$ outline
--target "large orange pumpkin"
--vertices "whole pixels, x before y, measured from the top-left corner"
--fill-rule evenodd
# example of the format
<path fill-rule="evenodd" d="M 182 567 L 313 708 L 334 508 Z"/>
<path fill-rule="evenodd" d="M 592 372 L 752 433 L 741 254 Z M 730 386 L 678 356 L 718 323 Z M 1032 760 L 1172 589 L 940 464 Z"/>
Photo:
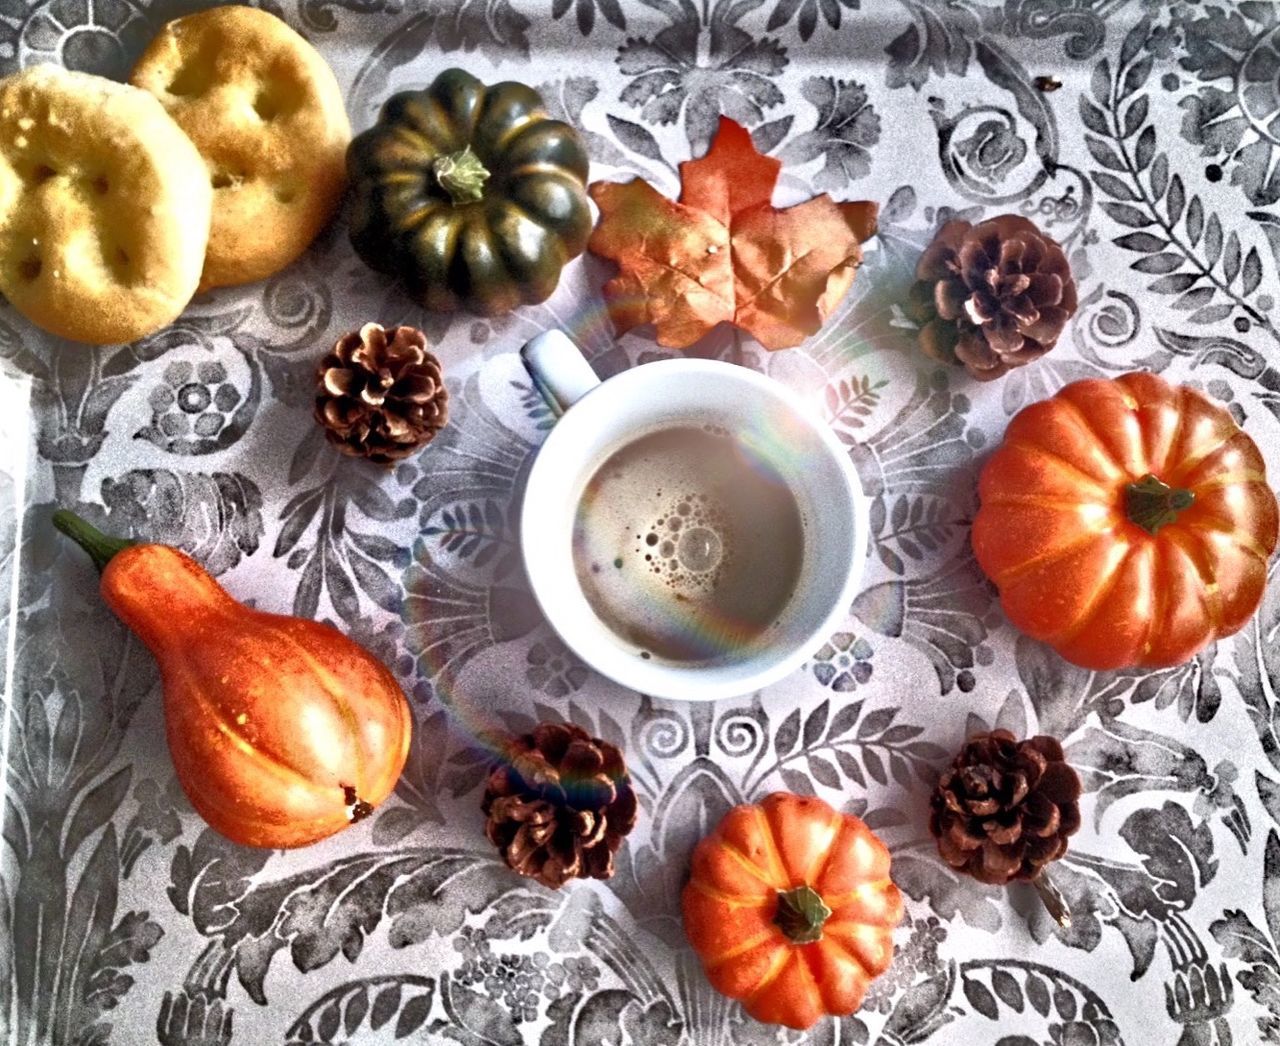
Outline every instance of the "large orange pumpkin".
<path fill-rule="evenodd" d="M 1091 669 L 1171 666 L 1188 660 L 1209 643 L 1238 631 L 1256 610 L 1266 585 L 1267 561 L 1277 542 L 1277 506 L 1260 452 L 1227 411 L 1192 388 L 1171 385 L 1151 373 L 1130 373 L 1112 380 L 1094 379 L 1069 384 L 1050 399 L 1027 406 L 1012 419 L 1005 437 L 982 471 L 972 541 L 978 563 L 998 588 L 1006 616 L 1022 631 L 1053 646 L 1066 660 Z"/>
<path fill-rule="evenodd" d="M 890 857 L 886 848 L 859 818 L 839 813 L 820 799 L 775 792 L 758 805 L 736 806 L 695 849 L 690 879 L 683 893 L 684 928 L 714 988 L 741 1002 L 749 1015 L 760 1021 L 807 1029 L 824 1015 L 849 1015 L 860 1006 L 869 981 L 889 967 L 893 954 L 892 932 L 903 916 L 902 896 L 889 877 Z"/>
<path fill-rule="evenodd" d="M 257 611 L 235 601 L 191 556 L 166 545 L 132 543 L 106 537 L 70 513 L 57 512 L 54 524 L 86 548 L 102 572 L 100 589 L 107 604 L 155 655 L 161 671 L 167 740 L 179 782 L 194 807 L 210 826 L 235 842 L 262 847 L 297 847 L 328 837 L 365 816 L 391 793 L 407 758 L 412 717 L 403 692 L 389 670 L 363 648 L 327 624 Z"/>

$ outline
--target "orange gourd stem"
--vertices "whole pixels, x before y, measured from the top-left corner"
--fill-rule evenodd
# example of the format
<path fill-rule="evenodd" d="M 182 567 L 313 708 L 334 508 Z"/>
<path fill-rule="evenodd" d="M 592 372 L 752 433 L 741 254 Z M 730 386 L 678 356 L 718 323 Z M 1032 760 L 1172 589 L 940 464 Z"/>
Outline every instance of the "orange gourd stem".
<path fill-rule="evenodd" d="M 1149 472 L 1139 480 L 1128 484 L 1125 489 L 1125 511 L 1129 520 L 1154 536 L 1160 528 L 1176 520 L 1181 511 L 1191 507 L 1196 498 L 1193 491 L 1168 485 Z"/>
<path fill-rule="evenodd" d="M 52 515 L 52 522 L 55 528 L 75 541 L 89 555 L 100 575 L 115 555 L 127 548 L 135 545 L 136 541 L 112 537 L 104 534 L 75 514 L 65 509 L 58 509 Z"/>

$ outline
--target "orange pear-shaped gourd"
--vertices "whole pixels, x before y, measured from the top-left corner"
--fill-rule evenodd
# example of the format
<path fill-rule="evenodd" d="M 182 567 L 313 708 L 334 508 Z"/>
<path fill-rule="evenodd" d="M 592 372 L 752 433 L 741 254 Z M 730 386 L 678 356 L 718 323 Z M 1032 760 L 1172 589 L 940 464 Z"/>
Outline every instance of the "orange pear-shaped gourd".
<path fill-rule="evenodd" d="M 101 573 L 101 594 L 112 610 L 150 648 L 161 669 L 167 741 L 179 781 L 196 811 L 216 830 L 239 844 L 274 848 L 303 846 L 332 835 L 365 816 L 391 793 L 407 758 L 412 716 L 402 690 L 389 670 L 370 653 L 332 627 L 313 621 L 261 612 L 238 603 L 189 555 L 162 544 L 137 544 L 105 536 L 70 512 L 55 512 L 54 524 L 88 551 Z"/>

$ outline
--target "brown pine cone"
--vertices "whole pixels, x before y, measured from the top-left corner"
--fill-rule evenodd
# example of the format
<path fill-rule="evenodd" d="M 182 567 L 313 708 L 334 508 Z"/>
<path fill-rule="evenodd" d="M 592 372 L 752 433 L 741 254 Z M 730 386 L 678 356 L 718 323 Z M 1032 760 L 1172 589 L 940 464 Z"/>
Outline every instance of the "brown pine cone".
<path fill-rule="evenodd" d="M 909 302 L 912 315 L 922 326 L 918 341 L 926 354 L 943 362 L 963 364 L 973 378 L 990 381 L 1049 352 L 1077 307 L 1077 292 L 1068 261 L 1060 246 L 1023 216 L 1006 214 L 975 225 L 962 220 L 947 221 L 920 258 Z"/>
<path fill-rule="evenodd" d="M 1066 763 L 1060 742 L 1046 735 L 1019 741 L 1006 729 L 971 736 L 946 772 L 941 776 L 931 799 L 930 832 L 936 837 L 940 855 L 948 864 L 985 883 L 1001 885 L 1015 879 L 1030 879 L 1067 851 L 1068 838 L 1080 828 L 1079 798 L 1082 787 L 1077 773 Z"/>
<path fill-rule="evenodd" d="M 608 879 L 614 874 L 613 856 L 634 825 L 637 811 L 635 794 L 619 749 L 571 724 L 541 723 L 530 733 L 516 738 L 508 747 L 505 760 L 490 771 L 481 808 L 487 817 L 486 834 L 512 869 L 553 889 L 576 877 Z"/>
<path fill-rule="evenodd" d="M 341 452 L 385 465 L 410 455 L 429 442 L 448 421 L 448 398 L 438 359 L 428 351 L 424 333 L 404 325 L 387 330 L 373 322 L 341 337 L 318 366 L 315 415 L 329 439 Z"/>

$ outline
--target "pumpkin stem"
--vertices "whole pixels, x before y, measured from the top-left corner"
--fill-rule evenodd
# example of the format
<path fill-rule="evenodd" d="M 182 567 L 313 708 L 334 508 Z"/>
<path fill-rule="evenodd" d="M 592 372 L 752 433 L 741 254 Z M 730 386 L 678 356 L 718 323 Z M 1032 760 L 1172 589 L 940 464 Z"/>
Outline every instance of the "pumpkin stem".
<path fill-rule="evenodd" d="M 469 145 L 461 151 L 437 157 L 431 164 L 432 172 L 438 184 L 448 193 L 453 204 L 457 205 L 474 202 L 482 198 L 485 183 L 491 175 Z"/>
<path fill-rule="evenodd" d="M 106 535 L 71 511 L 59 508 L 52 515 L 51 519 L 55 528 L 72 539 L 88 553 L 99 573 L 103 571 L 110 560 L 119 552 L 136 544 L 133 540 L 117 538 Z"/>
<path fill-rule="evenodd" d="M 1162 527 L 1175 521 L 1180 512 L 1194 504 L 1195 496 L 1191 490 L 1171 487 L 1150 473 L 1125 487 L 1125 510 L 1130 521 L 1153 535 Z"/>
<path fill-rule="evenodd" d="M 791 890 L 778 892 L 778 905 L 773 921 L 793 944 L 813 943 L 821 939 L 823 926 L 832 913 L 819 894 L 806 884 Z"/>

